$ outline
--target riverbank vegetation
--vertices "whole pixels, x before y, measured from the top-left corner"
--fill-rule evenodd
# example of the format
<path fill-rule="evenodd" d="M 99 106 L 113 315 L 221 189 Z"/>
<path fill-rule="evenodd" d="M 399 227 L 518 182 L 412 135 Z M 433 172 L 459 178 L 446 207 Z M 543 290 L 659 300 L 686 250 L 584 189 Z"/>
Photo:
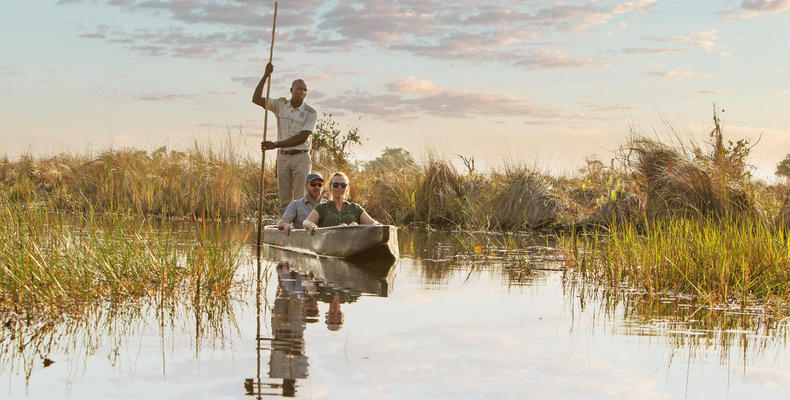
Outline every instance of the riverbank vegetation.
<path fill-rule="evenodd" d="M 132 221 L 117 216 L 101 219 L 90 213 L 77 216 L 67 216 L 4 200 L 0 202 L 0 267 L 0 309 L 5 314 L 29 317 L 80 314 L 88 307 L 98 304 L 113 306 L 141 299 L 158 300 L 161 304 L 174 298 L 189 299 L 200 303 L 202 297 L 228 297 L 235 285 L 234 274 L 243 261 L 240 249 L 244 240 L 230 239 L 211 232 L 214 228 L 196 220 L 192 231 L 199 233 L 183 237 L 183 230 L 143 219 Z"/>
<path fill-rule="evenodd" d="M 352 180 L 351 199 L 364 205 L 368 212 L 382 222 L 403 226 L 461 230 L 513 231 L 550 230 L 570 239 L 564 241 L 571 267 L 610 285 L 630 284 L 656 294 L 677 293 L 693 294 L 711 303 L 790 298 L 787 273 L 790 250 L 786 235 L 790 204 L 786 200 L 790 190 L 786 184 L 769 185 L 752 177 L 748 159 L 753 142 L 726 138 L 715 109 L 708 143 L 696 144 L 675 136 L 674 141 L 658 141 L 633 132 L 607 163 L 591 158 L 575 174 L 556 176 L 515 163 L 483 173 L 475 171 L 473 158 L 461 157 L 466 171 L 459 171 L 450 160 L 431 153 L 418 160 L 405 150 L 386 148 L 376 160 L 356 163 L 349 159 L 348 146 L 359 143 L 360 131 L 352 129 L 345 135 L 335 123 L 323 122 L 325 132 L 313 147 L 314 170 L 327 175 L 339 168 L 348 172 Z M 184 152 L 161 148 L 152 152 L 133 149 L 108 149 L 96 155 L 59 155 L 38 159 L 26 155 L 17 160 L 0 159 L 0 196 L 7 209 L 21 210 L 34 209 L 72 213 L 79 215 L 153 216 L 169 218 L 189 218 L 203 214 L 213 220 L 253 220 L 257 212 L 259 160 L 243 156 L 230 143 L 217 149 L 196 145 Z M 264 214 L 275 217 L 278 211 L 274 170 L 264 170 Z M 42 241 L 44 236 L 16 242 Z"/>

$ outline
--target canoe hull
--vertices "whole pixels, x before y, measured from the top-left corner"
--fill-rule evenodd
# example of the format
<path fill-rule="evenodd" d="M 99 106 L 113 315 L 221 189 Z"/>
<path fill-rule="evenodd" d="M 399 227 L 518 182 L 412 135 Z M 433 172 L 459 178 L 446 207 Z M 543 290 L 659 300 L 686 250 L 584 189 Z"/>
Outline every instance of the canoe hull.
<path fill-rule="evenodd" d="M 397 227 L 389 225 L 360 225 L 317 228 L 312 236 L 306 229 L 293 229 L 288 236 L 282 230 L 278 230 L 275 225 L 264 226 L 263 242 L 268 245 L 297 252 L 322 256 L 343 258 L 355 260 L 384 259 L 398 260 L 399 256 L 397 237 Z"/>

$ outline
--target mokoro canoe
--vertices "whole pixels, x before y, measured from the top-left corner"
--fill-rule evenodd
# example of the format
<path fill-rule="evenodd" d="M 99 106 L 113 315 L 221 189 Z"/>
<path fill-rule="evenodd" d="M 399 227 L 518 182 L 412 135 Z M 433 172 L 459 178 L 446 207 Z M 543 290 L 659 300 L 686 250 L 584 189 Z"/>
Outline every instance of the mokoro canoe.
<path fill-rule="evenodd" d="M 391 292 L 396 269 L 392 267 L 398 262 L 393 259 L 374 259 L 363 261 L 355 261 L 347 259 L 328 257 L 322 257 L 309 254 L 290 251 L 280 248 L 267 246 L 264 250 L 264 257 L 269 260 L 288 263 L 290 268 L 304 274 L 309 274 L 327 286 L 385 297 Z"/>
<path fill-rule="evenodd" d="M 263 242 L 268 245 L 298 252 L 322 256 L 343 258 L 359 260 L 382 259 L 399 259 L 399 253 L 397 237 L 397 227 L 389 225 L 350 225 L 320 228 L 316 228 L 312 236 L 306 229 L 293 229 L 288 236 L 274 225 L 264 226 Z"/>

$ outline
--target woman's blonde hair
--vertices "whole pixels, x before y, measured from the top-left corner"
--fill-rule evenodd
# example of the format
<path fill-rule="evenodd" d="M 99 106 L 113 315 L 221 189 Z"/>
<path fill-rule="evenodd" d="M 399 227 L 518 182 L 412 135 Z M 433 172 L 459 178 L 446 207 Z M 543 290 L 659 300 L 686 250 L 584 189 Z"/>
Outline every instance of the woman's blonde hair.
<path fill-rule="evenodd" d="M 343 172 L 337 171 L 338 172 L 334 172 L 330 178 L 330 184 L 335 176 L 341 176 L 345 178 L 348 184 L 349 182 L 350 184 L 350 180 L 348 176 Z"/>
<path fill-rule="evenodd" d="M 329 182 L 330 186 L 333 182 L 334 177 L 339 176 L 344 177 L 347 183 L 350 187 L 350 180 L 348 176 L 343 172 L 337 171 L 332 174 L 330 178 L 330 184 Z M 346 189 L 346 190 L 343 195 L 343 199 L 344 201 L 350 191 L 348 189 L 348 185 Z M 333 194 L 331 194 L 331 190 L 330 189 L 330 194 L 333 198 Z"/>

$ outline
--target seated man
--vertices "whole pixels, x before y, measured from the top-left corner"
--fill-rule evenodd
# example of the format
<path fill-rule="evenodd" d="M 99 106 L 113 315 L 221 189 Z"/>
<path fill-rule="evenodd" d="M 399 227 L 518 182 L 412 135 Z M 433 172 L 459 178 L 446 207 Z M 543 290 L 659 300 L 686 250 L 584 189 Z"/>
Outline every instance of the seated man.
<path fill-rule="evenodd" d="M 284 230 L 287 236 L 292 229 L 302 229 L 302 223 L 312 211 L 315 205 L 321 201 L 321 196 L 324 180 L 320 174 L 316 173 L 312 173 L 307 176 L 305 186 L 305 196 L 299 199 L 292 201 L 287 207 L 278 224 L 278 229 Z"/>

